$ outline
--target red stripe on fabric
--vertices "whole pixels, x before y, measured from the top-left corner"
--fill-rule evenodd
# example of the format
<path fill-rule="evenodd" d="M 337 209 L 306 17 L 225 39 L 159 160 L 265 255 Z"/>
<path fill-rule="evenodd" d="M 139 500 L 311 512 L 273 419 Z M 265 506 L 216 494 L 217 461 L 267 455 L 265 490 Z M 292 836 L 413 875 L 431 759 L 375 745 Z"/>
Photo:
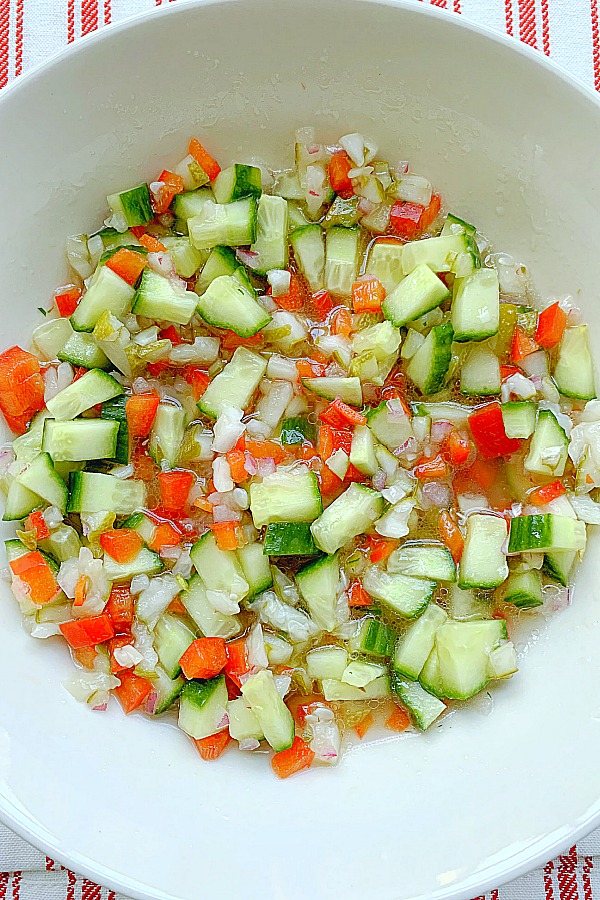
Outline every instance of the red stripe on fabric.
<path fill-rule="evenodd" d="M 537 48 L 537 34 L 536 17 L 535 0 L 518 0 L 519 16 L 519 32 L 520 40 L 533 48 Z"/>
<path fill-rule="evenodd" d="M 10 0 L 0 0 L 0 89 L 4 87 L 8 82 L 9 62 L 9 37 L 10 15 Z"/>
<path fill-rule="evenodd" d="M 593 895 L 590 872 L 594 865 L 593 858 L 588 856 L 584 857 L 583 864 L 582 879 L 584 895 L 584 900 L 593 900 Z"/>
<path fill-rule="evenodd" d="M 548 0 L 541 0 L 541 12 L 542 34 L 542 45 L 543 51 L 546 56 L 550 56 L 550 36 L 549 13 L 549 5 Z"/>
<path fill-rule="evenodd" d="M 82 0 L 81 5 L 81 35 L 86 35 L 98 29 L 98 0 Z"/>
<path fill-rule="evenodd" d="M 16 871 L 13 873 L 12 884 L 12 900 L 20 900 L 20 892 L 22 875 L 22 871 Z"/>
<path fill-rule="evenodd" d="M 559 891 L 560 900 L 578 900 L 577 869 L 577 852 L 574 845 L 570 850 L 568 855 L 560 856 L 558 862 L 557 880 Z"/>
<path fill-rule="evenodd" d="M 461 14 L 461 9 L 460 0 L 453 0 L 453 11 L 458 14 Z"/>
<path fill-rule="evenodd" d="M 113 891 L 109 891 L 107 898 L 107 900 L 116 900 L 116 897 L 114 892 Z"/>
<path fill-rule="evenodd" d="M 491 892 L 490 899 L 491 900 L 499 900 L 499 894 L 498 890 L 494 890 Z"/>
<path fill-rule="evenodd" d="M 552 876 L 555 862 L 551 861 L 544 867 L 543 876 L 545 896 L 545 900 L 554 900 L 554 890 Z"/>
<path fill-rule="evenodd" d="M 22 73 L 23 50 L 23 26 L 24 0 L 17 0 L 16 10 L 15 33 L 15 75 L 17 76 Z"/>
<path fill-rule="evenodd" d="M 594 85 L 595 89 L 600 91 L 600 36 L 598 6 L 598 0 L 591 0 L 591 17 L 592 35 L 593 57 L 593 63 Z"/>
<path fill-rule="evenodd" d="M 74 21 L 75 17 L 74 12 L 74 0 L 68 0 L 67 15 L 67 37 L 68 43 L 73 42 L 75 37 L 75 30 Z"/>
<path fill-rule="evenodd" d="M 505 14 L 506 32 L 508 36 L 513 36 L 513 15 L 512 0 L 505 0 Z"/>
<path fill-rule="evenodd" d="M 104 0 L 104 24 L 110 24 L 112 19 L 111 0 Z"/>
<path fill-rule="evenodd" d="M 101 900 L 101 895 L 102 887 L 86 879 L 83 879 L 81 895 L 82 895 L 82 900 Z"/>
<path fill-rule="evenodd" d="M 155 5 L 157 6 L 161 6 L 162 4 L 162 0 L 155 0 Z"/>
<path fill-rule="evenodd" d="M 441 8 L 446 9 L 446 0 L 430 0 L 431 5 L 437 7 Z"/>
<path fill-rule="evenodd" d="M 67 869 L 68 877 L 68 882 L 66 896 L 66 900 L 75 900 L 75 893 L 76 877 L 74 873 Z"/>
<path fill-rule="evenodd" d="M 54 860 L 47 856 L 46 855 L 45 865 L 46 871 L 52 871 L 54 870 L 55 862 Z"/>
<path fill-rule="evenodd" d="M 6 900 L 7 890 L 8 885 L 9 873 L 7 872 L 0 872 L 0 900 Z"/>

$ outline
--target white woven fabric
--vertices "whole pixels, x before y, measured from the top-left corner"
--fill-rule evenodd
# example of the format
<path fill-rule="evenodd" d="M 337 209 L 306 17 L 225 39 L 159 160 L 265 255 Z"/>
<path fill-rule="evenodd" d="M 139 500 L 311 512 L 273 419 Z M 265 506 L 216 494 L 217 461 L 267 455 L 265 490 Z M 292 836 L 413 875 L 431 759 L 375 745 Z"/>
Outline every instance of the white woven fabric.
<path fill-rule="evenodd" d="M 600 91 L 600 39 L 598 23 L 598 0 L 431 0 L 431 5 L 448 9 L 468 19 L 519 39 L 549 56 L 589 86 Z M 108 24 L 174 0 L 0 0 L 0 89 L 20 75 L 80 37 Z M 121 896 L 59 866 L 0 824 L 0 900 L 127 900 Z M 549 862 L 546 866 L 488 895 L 489 900 L 600 900 L 600 832 L 596 832 L 566 855 Z"/>

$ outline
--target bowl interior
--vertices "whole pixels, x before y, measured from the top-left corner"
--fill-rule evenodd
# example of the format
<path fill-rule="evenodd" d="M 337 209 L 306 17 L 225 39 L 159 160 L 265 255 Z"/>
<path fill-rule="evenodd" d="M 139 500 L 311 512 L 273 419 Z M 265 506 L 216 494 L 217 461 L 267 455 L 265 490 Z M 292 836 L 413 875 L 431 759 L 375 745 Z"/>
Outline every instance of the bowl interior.
<path fill-rule="evenodd" d="M 596 338 L 600 335 L 596 261 L 600 216 L 600 111 L 595 102 L 540 60 L 443 16 L 408 5 L 358 0 L 229 0 L 219 3 L 187 3 L 92 39 L 9 91 L 0 103 L 3 156 L 0 187 L 5 213 L 0 219 L 3 275 L 0 345 L 25 341 L 56 286 L 64 279 L 64 236 L 100 225 L 107 194 L 153 175 L 182 156 L 189 134 L 198 134 L 225 163 L 256 154 L 275 166 L 290 164 L 294 129 L 313 123 L 325 139 L 358 129 L 378 141 L 385 159 L 410 159 L 415 170 L 431 177 L 455 213 L 478 223 L 494 245 L 528 264 L 542 297 L 574 294 Z M 427 896 L 470 896 L 522 870 L 596 820 L 600 793 L 599 657 L 596 651 L 600 629 L 596 592 L 598 543 L 595 534 L 577 582 L 574 605 L 549 622 L 537 620 L 517 678 L 493 691 L 493 711 L 463 710 L 433 732 L 355 749 L 336 771 L 313 771 L 288 783 L 276 782 L 264 757 L 229 753 L 213 766 L 204 764 L 176 730 L 118 712 L 94 715 L 71 699 L 60 684 L 70 672 L 67 653 L 58 641 L 35 642 L 25 635 L 6 586 L 0 589 L 0 812 L 9 823 L 78 870 L 136 896 L 189 900 L 210 895 L 323 900 L 332 896 L 405 900 Z"/>

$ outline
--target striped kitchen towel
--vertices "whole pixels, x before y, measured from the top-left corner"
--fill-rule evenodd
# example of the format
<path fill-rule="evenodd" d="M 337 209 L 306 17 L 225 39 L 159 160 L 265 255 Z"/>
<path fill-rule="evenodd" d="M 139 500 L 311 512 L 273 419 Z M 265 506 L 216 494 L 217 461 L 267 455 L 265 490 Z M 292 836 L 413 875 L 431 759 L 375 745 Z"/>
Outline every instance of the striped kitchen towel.
<path fill-rule="evenodd" d="M 431 5 L 448 10 L 519 40 L 550 57 L 590 87 L 600 91 L 600 40 L 598 0 L 430 0 Z M 174 0 L 0 0 L 0 89 L 31 68 L 79 38 L 107 25 Z M 75 874 L 42 854 L 0 824 L 0 900 L 127 900 L 122 896 Z M 593 834 L 566 853 L 539 869 L 487 895 L 481 900 L 600 900 L 600 831 Z"/>

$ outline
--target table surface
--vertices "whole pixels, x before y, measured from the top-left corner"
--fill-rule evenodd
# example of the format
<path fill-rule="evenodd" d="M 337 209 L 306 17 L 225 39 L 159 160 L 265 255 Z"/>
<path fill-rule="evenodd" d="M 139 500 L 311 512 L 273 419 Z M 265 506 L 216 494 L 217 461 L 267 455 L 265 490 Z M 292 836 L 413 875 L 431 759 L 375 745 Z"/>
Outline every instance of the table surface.
<path fill-rule="evenodd" d="M 600 32 L 598 7 L 600 0 L 421 0 L 522 41 L 547 56 L 590 87 L 600 91 Z M 19 76 L 80 38 L 110 24 L 174 1 L 170 0 L 0 0 L 0 90 Z M 0 824 L 0 900 L 127 900 L 117 894 L 69 871 L 24 842 Z M 563 856 L 550 861 L 543 867 L 487 895 L 485 900 L 589 900 L 600 899 L 600 831 L 596 831 Z"/>

